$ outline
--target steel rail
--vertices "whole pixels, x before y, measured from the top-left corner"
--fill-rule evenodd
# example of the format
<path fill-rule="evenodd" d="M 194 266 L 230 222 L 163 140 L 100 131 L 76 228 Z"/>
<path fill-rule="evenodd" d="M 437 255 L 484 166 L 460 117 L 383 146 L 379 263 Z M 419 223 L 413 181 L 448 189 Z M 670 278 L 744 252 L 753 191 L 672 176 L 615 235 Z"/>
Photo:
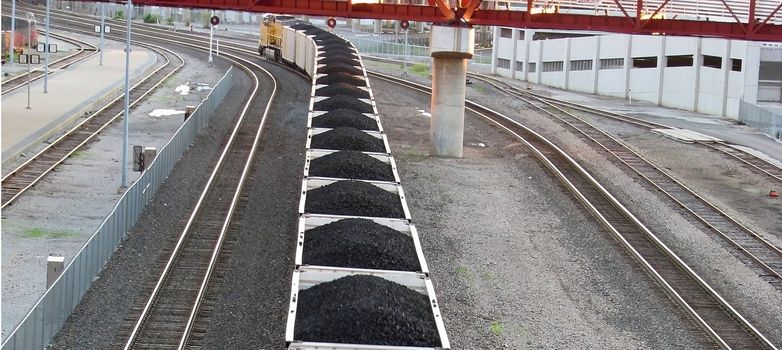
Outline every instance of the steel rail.
<path fill-rule="evenodd" d="M 272 82 L 272 92 L 254 136 L 251 148 L 245 161 L 230 203 L 211 254 L 197 293 L 177 346 L 178 349 L 184 349 L 187 345 L 191 330 L 197 316 L 213 270 L 215 266 L 225 239 L 245 182 L 253 163 L 266 118 L 276 95 L 277 87 L 276 80 L 270 72 L 258 65 L 231 54 L 225 54 L 233 63 L 252 73 L 254 85 L 251 95 L 244 107 L 224 149 L 201 194 L 198 201 L 175 246 L 149 298 L 124 347 L 126 350 L 134 348 L 142 334 L 143 328 L 148 327 L 148 318 L 167 282 L 191 235 L 192 229 L 197 223 L 208 196 L 213 191 L 213 186 L 220 176 L 226 162 L 232 153 L 244 153 L 243 147 L 236 142 L 242 129 L 251 106 L 259 95 L 260 81 L 257 73 L 252 71 L 251 66 L 269 76 Z"/>
<path fill-rule="evenodd" d="M 782 250 L 760 235 L 739 222 L 669 174 L 665 172 L 615 138 L 582 119 L 546 100 L 538 99 L 537 101 L 548 106 L 563 115 L 559 115 L 531 101 L 523 96 L 512 94 L 516 97 L 550 115 L 584 136 L 602 148 L 669 198 L 723 240 L 738 250 L 738 257 L 763 279 L 779 290 L 782 290 Z M 749 259 L 741 259 L 742 256 Z"/>
<path fill-rule="evenodd" d="M 663 124 L 629 116 L 623 114 L 561 100 L 521 89 L 507 82 L 486 75 L 474 73 L 468 73 L 470 77 L 486 82 L 503 91 L 514 96 L 525 95 L 530 96 L 540 101 L 545 101 L 551 104 L 627 123 L 649 129 L 678 129 L 678 128 Z M 711 142 L 696 141 L 696 143 L 728 156 L 738 161 L 749 168 L 766 176 L 771 177 L 771 180 L 782 184 L 782 168 L 766 160 L 734 147 L 728 143 L 723 141 Z M 505 85 L 505 87 L 500 86 L 499 84 Z"/>
<path fill-rule="evenodd" d="M 50 33 L 50 36 L 68 42 L 75 44 L 79 46 L 79 50 L 74 53 L 53 61 L 49 65 L 51 74 L 61 69 L 64 69 L 71 65 L 89 58 L 93 56 L 99 52 L 96 46 L 80 40 L 60 34 Z M 20 88 L 27 84 L 27 74 L 21 74 L 5 80 L 0 84 L 2 88 L 2 95 Z M 31 70 L 30 82 L 35 81 L 43 77 L 43 67 L 39 67 Z M 89 50 L 85 46 L 91 47 Z"/>
<path fill-rule="evenodd" d="M 2 178 L 2 208 L 7 207 L 80 148 L 89 142 L 115 120 L 123 115 L 122 110 L 111 115 L 114 110 L 122 107 L 120 102 L 125 94 L 116 97 L 85 119 L 73 127 Z M 148 47 L 165 58 L 166 63 L 145 76 L 130 88 L 131 94 L 140 94 L 133 99 L 129 106 L 133 107 L 163 83 L 166 79 L 176 73 L 185 64 L 185 60 L 179 55 L 167 49 L 158 46 L 135 42 L 135 44 Z M 168 70 L 163 70 L 171 65 L 171 58 L 175 58 L 181 62 Z M 153 85 L 149 87 L 144 87 L 154 81 Z M 153 76 L 158 78 L 152 80 Z"/>
<path fill-rule="evenodd" d="M 777 348 L 657 237 L 580 165 L 561 149 L 541 135 L 512 119 L 490 109 L 470 101 L 466 101 L 466 109 L 499 126 L 520 140 L 532 150 L 535 155 L 596 218 L 641 265 L 675 303 L 685 311 L 709 336 L 721 348 L 729 349 L 759 346 L 772 349 Z M 367 72 L 370 76 L 388 81 L 430 95 L 431 89 L 425 86 L 375 72 Z M 737 329 L 742 330 L 746 334 L 738 334 Z"/>

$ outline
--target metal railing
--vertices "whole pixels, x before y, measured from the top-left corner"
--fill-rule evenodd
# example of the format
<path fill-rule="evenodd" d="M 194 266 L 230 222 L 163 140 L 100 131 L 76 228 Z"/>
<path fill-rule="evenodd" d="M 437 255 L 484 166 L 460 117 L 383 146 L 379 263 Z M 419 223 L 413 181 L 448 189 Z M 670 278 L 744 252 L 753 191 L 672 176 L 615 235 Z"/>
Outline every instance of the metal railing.
<path fill-rule="evenodd" d="M 154 160 L 142 174 L 125 192 L 112 211 L 69 263 L 57 280 L 51 285 L 7 338 L 3 340 L 2 350 L 23 349 L 43 349 L 57 333 L 62 325 L 77 305 L 107 261 L 128 232 L 135 224 L 147 203 L 149 203 L 183 153 L 192 143 L 200 130 L 215 114 L 216 109 L 232 86 L 233 67 L 226 73 L 167 143 L 162 147 Z"/>
<path fill-rule="evenodd" d="M 375 35 L 352 35 L 340 32 L 339 34 L 352 42 L 361 54 L 384 56 L 402 60 L 406 54 L 411 62 L 427 62 L 431 59 L 428 43 L 429 38 L 408 38 L 407 53 L 405 53 L 404 34 L 392 35 L 385 34 L 381 36 Z M 471 62 L 477 63 L 490 64 L 492 59 L 491 54 L 491 49 L 487 50 L 476 50 Z"/>
<path fill-rule="evenodd" d="M 777 108 L 780 112 L 775 113 L 774 111 L 755 104 L 746 102 L 742 100 L 739 107 L 739 121 L 747 125 L 761 130 L 772 137 L 777 139 L 782 140 L 782 108 Z"/>

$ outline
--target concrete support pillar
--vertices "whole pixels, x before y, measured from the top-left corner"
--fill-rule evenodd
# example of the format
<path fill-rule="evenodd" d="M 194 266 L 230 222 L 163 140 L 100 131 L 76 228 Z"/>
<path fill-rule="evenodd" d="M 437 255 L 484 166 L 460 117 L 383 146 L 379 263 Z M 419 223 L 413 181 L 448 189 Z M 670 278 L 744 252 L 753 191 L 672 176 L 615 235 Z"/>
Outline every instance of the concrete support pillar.
<path fill-rule="evenodd" d="M 566 38 L 566 49 L 564 54 L 563 63 L 563 69 L 565 77 L 564 80 L 564 89 L 569 89 L 570 75 L 570 62 L 571 42 L 571 38 Z"/>
<path fill-rule="evenodd" d="M 524 61 L 523 80 L 525 81 L 529 81 L 530 51 L 531 45 L 532 40 L 535 32 L 531 30 L 525 29 L 524 35 L 525 45 Z"/>
<path fill-rule="evenodd" d="M 431 118 L 430 130 L 431 152 L 433 156 L 452 157 L 461 157 L 463 149 L 464 117 L 464 112 L 466 85 L 467 60 L 473 57 L 474 49 L 474 29 L 461 27 L 433 26 L 431 35 L 432 77 Z"/>
<path fill-rule="evenodd" d="M 658 55 L 658 81 L 656 99 L 656 105 L 662 105 L 662 93 L 664 85 L 665 71 L 666 66 L 667 68 L 666 49 L 666 36 L 661 36 L 661 48 Z"/>
<path fill-rule="evenodd" d="M 601 47 L 600 49 L 601 43 L 601 36 L 595 36 L 596 43 L 595 46 L 595 51 L 593 61 L 593 72 L 592 70 L 593 76 L 593 94 L 598 94 L 599 80 L 600 61 L 601 57 L 600 55 Z"/>
<path fill-rule="evenodd" d="M 692 110 L 697 112 L 699 107 L 700 80 L 701 70 L 703 66 L 702 43 L 702 38 L 697 38 L 697 44 L 696 49 L 693 55 L 693 68 L 695 71 L 694 87 L 692 91 L 694 92 L 693 105 Z"/>
<path fill-rule="evenodd" d="M 517 77 L 516 75 L 518 58 L 517 57 L 517 47 L 519 39 L 519 34 L 520 30 L 514 28 L 512 31 L 512 41 L 513 43 L 512 48 L 512 52 L 510 66 L 511 74 L 511 78 L 516 79 Z"/>
<path fill-rule="evenodd" d="M 493 45 L 492 53 L 491 70 L 491 74 L 495 75 L 497 74 L 497 70 L 499 46 L 500 30 L 502 29 L 498 26 L 494 26 Z"/>
<path fill-rule="evenodd" d="M 722 58 L 723 87 L 721 98 L 722 104 L 721 115 L 727 117 L 727 110 L 728 90 L 730 81 L 731 61 L 731 52 L 732 40 L 725 40 L 725 52 Z"/>
<path fill-rule="evenodd" d="M 624 98 L 629 98 L 631 93 L 631 70 L 633 66 L 632 57 L 632 53 L 633 35 L 626 35 L 627 40 L 626 51 L 624 59 L 624 77 L 625 75 L 624 84 Z"/>

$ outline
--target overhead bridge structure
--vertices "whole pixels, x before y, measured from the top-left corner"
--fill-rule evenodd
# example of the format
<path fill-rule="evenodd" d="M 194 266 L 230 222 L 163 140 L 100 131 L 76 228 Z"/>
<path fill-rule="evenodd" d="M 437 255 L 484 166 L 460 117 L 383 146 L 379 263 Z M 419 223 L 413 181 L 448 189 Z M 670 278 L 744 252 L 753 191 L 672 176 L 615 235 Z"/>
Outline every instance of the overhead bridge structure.
<path fill-rule="evenodd" d="M 782 41 L 782 0 L 532 0 L 522 1 L 444 0 L 137 0 L 133 4 L 142 5 L 214 9 L 352 18 L 421 21 L 439 24 L 490 25 L 521 28 L 544 29 L 587 30 L 637 34 L 651 34 L 717 37 L 761 41 Z"/>

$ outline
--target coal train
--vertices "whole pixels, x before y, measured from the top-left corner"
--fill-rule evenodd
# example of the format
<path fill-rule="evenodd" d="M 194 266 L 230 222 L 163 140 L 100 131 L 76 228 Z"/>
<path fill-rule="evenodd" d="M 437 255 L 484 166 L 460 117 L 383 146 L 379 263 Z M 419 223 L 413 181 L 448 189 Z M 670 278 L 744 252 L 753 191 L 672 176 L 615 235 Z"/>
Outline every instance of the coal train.
<path fill-rule="evenodd" d="M 298 231 L 289 233 L 297 240 L 294 260 L 285 339 L 288 350 L 331 349 L 335 350 L 384 349 L 390 350 L 435 349 L 451 349 L 417 231 L 410 214 L 387 138 L 384 132 L 362 60 L 350 42 L 330 32 L 289 16 L 266 15 L 262 24 L 258 52 L 263 57 L 292 67 L 307 75 L 312 83 L 306 131 L 305 161 L 298 213 Z"/>

